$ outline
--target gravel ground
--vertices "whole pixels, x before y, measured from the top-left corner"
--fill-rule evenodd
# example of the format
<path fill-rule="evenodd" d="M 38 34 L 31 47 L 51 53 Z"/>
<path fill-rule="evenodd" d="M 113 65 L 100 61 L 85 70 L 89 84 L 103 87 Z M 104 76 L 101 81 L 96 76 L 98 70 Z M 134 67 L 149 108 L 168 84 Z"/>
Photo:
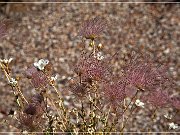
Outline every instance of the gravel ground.
<path fill-rule="evenodd" d="M 166 63 L 169 68 L 169 72 L 175 81 L 175 88 L 172 93 L 179 95 L 179 90 L 180 56 L 180 4 L 137 4 L 133 3 L 129 4 L 125 3 L 114 3 L 109 4 L 103 3 L 68 3 L 54 4 L 52 3 L 46 4 L 41 3 L 37 4 L 0 4 L 0 17 L 12 20 L 12 27 L 10 28 L 8 36 L 0 41 L 0 58 L 14 58 L 12 65 L 12 72 L 17 76 L 21 77 L 24 70 L 35 61 L 41 58 L 47 58 L 54 64 L 54 74 L 58 74 L 58 83 L 60 88 L 67 86 L 66 81 L 68 77 L 73 76 L 73 65 L 78 59 L 82 48 L 81 39 L 77 36 L 80 25 L 83 21 L 93 17 L 100 16 L 107 19 L 108 23 L 108 29 L 97 42 L 102 43 L 103 45 L 103 52 L 111 55 L 118 51 L 120 60 L 112 64 L 115 69 L 119 70 L 122 59 L 124 56 L 128 56 L 131 50 L 135 50 L 144 54 L 150 55 L 156 62 L 161 64 Z M 0 109 L 8 112 L 13 101 L 11 89 L 3 78 L 5 78 L 0 71 L 0 84 L 1 88 L 0 101 Z M 145 117 L 150 112 L 142 111 L 144 112 L 139 111 L 137 117 L 134 118 L 130 126 L 126 131 L 140 131 L 151 122 Z M 156 123 L 153 127 L 153 131 L 165 131 L 166 127 L 166 123 L 157 117 Z M 21 86 L 23 87 L 23 91 L 27 95 L 33 92 L 33 88 L 27 84 L 28 80 L 22 80 Z M 0 124 L 0 131 L 14 131 L 13 127 L 5 127 Z M 4 115 L 0 114 L 0 119 L 2 119 Z M 63 91 L 65 95 L 69 92 Z"/>

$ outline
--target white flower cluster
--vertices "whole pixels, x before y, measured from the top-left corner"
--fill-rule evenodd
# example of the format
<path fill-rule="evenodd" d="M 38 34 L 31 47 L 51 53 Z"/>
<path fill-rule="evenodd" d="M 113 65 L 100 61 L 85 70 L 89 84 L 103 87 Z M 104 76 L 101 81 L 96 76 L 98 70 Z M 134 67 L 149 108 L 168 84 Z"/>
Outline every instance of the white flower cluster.
<path fill-rule="evenodd" d="M 168 114 L 166 114 L 163 116 L 167 119 L 172 119 L 172 115 Z"/>
<path fill-rule="evenodd" d="M 51 77 L 51 81 L 56 81 L 58 76 L 56 75 L 53 77 Z"/>
<path fill-rule="evenodd" d="M 9 81 L 9 84 L 12 86 L 16 86 L 17 85 L 17 81 L 13 78 L 12 77 Z"/>
<path fill-rule="evenodd" d="M 98 52 L 95 57 L 97 60 L 101 60 L 105 58 L 104 57 L 102 53 L 103 52 Z"/>
<path fill-rule="evenodd" d="M 5 64 L 8 64 L 14 59 L 12 58 L 8 59 L 0 59 L 0 63 L 1 62 Z"/>
<path fill-rule="evenodd" d="M 34 66 L 40 70 L 44 70 L 44 68 L 49 62 L 49 60 L 40 59 L 39 61 L 34 63 Z"/>
<path fill-rule="evenodd" d="M 176 124 L 172 122 L 167 125 L 169 125 L 169 129 L 177 129 L 178 128 L 178 124 Z"/>
<path fill-rule="evenodd" d="M 144 108 L 144 103 L 142 102 L 138 99 L 135 101 L 135 104 L 136 106 Z"/>

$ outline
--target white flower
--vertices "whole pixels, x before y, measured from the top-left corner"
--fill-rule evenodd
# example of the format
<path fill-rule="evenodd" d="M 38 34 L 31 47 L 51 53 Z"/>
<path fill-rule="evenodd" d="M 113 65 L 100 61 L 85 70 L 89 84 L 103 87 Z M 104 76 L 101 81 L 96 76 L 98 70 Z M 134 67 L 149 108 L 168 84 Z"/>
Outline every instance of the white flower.
<path fill-rule="evenodd" d="M 49 60 L 40 59 L 39 61 L 34 63 L 34 66 L 40 70 L 44 70 L 44 68 L 49 62 Z"/>
<path fill-rule="evenodd" d="M 102 48 L 102 44 L 100 44 L 102 43 L 98 44 L 98 48 Z"/>
<path fill-rule="evenodd" d="M 1 62 L 5 64 L 8 64 L 14 59 L 12 58 L 8 59 L 0 59 L 0 63 Z"/>
<path fill-rule="evenodd" d="M 17 85 L 17 81 L 13 78 L 11 78 L 9 82 L 11 86 L 16 86 Z"/>
<path fill-rule="evenodd" d="M 142 102 L 138 99 L 135 101 L 135 105 L 140 107 L 144 108 L 144 103 Z"/>
<path fill-rule="evenodd" d="M 56 81 L 57 79 L 57 75 L 53 76 L 55 77 L 51 77 L 51 81 Z"/>
<path fill-rule="evenodd" d="M 172 122 L 172 123 L 167 124 L 169 125 L 169 129 L 177 129 L 178 128 L 178 124 L 176 124 Z"/>
<path fill-rule="evenodd" d="M 166 114 L 163 116 L 167 119 L 172 119 L 172 115 Z"/>
<path fill-rule="evenodd" d="M 28 131 L 24 131 L 21 133 L 28 135 Z"/>
<path fill-rule="evenodd" d="M 104 58 L 104 57 L 102 53 L 103 52 L 98 52 L 95 57 L 96 58 L 99 60 L 105 59 Z"/>

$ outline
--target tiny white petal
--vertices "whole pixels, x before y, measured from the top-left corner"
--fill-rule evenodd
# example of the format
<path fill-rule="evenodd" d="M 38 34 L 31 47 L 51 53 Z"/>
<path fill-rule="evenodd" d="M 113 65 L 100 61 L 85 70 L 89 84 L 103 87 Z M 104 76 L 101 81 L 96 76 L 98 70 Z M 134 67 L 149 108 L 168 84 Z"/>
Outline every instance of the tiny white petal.
<path fill-rule="evenodd" d="M 169 125 L 169 129 L 177 129 L 178 128 L 178 124 L 176 124 L 172 122 L 167 125 Z"/>
<path fill-rule="evenodd" d="M 46 66 L 49 62 L 49 60 L 45 60 L 45 61 Z"/>
<path fill-rule="evenodd" d="M 95 57 L 96 58 L 99 60 L 105 59 L 104 58 L 104 57 L 102 53 L 103 52 L 98 52 Z"/>
<path fill-rule="evenodd" d="M 44 70 L 44 67 L 50 62 L 48 60 L 40 59 L 39 61 L 34 63 L 34 66 L 40 70 Z"/>
<path fill-rule="evenodd" d="M 14 58 L 11 58 L 7 61 L 10 63 L 13 59 Z"/>
<path fill-rule="evenodd" d="M 8 63 L 8 60 L 6 59 L 5 58 L 4 63 Z"/>
<path fill-rule="evenodd" d="M 9 85 L 16 86 L 17 85 L 17 81 L 13 78 L 11 78 L 9 82 L 11 84 Z"/>
<path fill-rule="evenodd" d="M 62 76 L 62 79 L 66 79 L 66 76 Z"/>
<path fill-rule="evenodd" d="M 37 67 L 38 65 L 37 61 L 36 63 L 35 61 L 34 66 Z"/>
<path fill-rule="evenodd" d="M 135 105 L 140 107 L 144 108 L 144 103 L 142 102 L 138 99 L 135 101 Z"/>
<path fill-rule="evenodd" d="M 167 119 L 172 119 L 172 115 L 166 114 L 163 116 Z"/>
<path fill-rule="evenodd" d="M 8 64 L 14 59 L 12 58 L 8 59 L 0 59 L 0 62 L 7 64 Z"/>
<path fill-rule="evenodd" d="M 102 44 L 101 43 L 97 45 L 99 46 L 97 47 L 102 48 Z"/>
<path fill-rule="evenodd" d="M 57 80 L 57 75 L 53 76 L 55 77 L 51 77 L 52 82 L 53 81 Z"/>

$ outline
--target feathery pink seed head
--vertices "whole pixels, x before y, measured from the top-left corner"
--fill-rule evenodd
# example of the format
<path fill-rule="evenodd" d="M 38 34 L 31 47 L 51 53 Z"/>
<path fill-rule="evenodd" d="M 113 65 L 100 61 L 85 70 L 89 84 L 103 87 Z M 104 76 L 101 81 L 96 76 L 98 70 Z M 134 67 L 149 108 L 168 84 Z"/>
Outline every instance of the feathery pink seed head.
<path fill-rule="evenodd" d="M 74 70 L 80 77 L 81 75 L 82 80 L 84 81 L 88 81 L 89 79 L 99 81 L 108 81 L 106 80 L 110 79 L 111 74 L 109 70 L 108 66 L 104 61 L 100 61 L 95 58 L 94 57 L 90 55 L 91 56 L 83 56 L 84 58 L 79 59 L 79 61 L 76 65 Z"/>
<path fill-rule="evenodd" d="M 150 95 L 147 95 L 147 101 L 151 104 L 156 107 L 167 107 L 165 106 L 170 105 L 170 98 L 167 92 L 162 90 L 162 88 L 161 90 L 160 88 L 156 90 L 148 94 Z"/>
<path fill-rule="evenodd" d="M 125 91 L 126 84 L 121 81 L 120 82 L 104 83 L 102 85 L 102 91 L 107 99 L 108 99 L 109 102 L 115 104 L 121 103 L 126 96 Z"/>
<path fill-rule="evenodd" d="M 31 79 L 31 81 L 34 87 L 37 88 L 45 87 L 48 83 L 48 78 L 46 74 L 36 68 L 36 67 L 33 66 L 29 68 L 25 71 L 25 76 L 29 79 Z"/>
<path fill-rule="evenodd" d="M 170 101 L 173 107 L 177 109 L 180 109 L 180 97 L 175 96 L 171 98 Z"/>
<path fill-rule="evenodd" d="M 88 39 L 93 39 L 97 37 L 103 32 L 106 27 L 107 23 L 106 20 L 103 19 L 99 17 L 98 17 L 91 19 L 84 22 L 81 27 L 79 34 L 79 35 L 84 37 Z"/>

